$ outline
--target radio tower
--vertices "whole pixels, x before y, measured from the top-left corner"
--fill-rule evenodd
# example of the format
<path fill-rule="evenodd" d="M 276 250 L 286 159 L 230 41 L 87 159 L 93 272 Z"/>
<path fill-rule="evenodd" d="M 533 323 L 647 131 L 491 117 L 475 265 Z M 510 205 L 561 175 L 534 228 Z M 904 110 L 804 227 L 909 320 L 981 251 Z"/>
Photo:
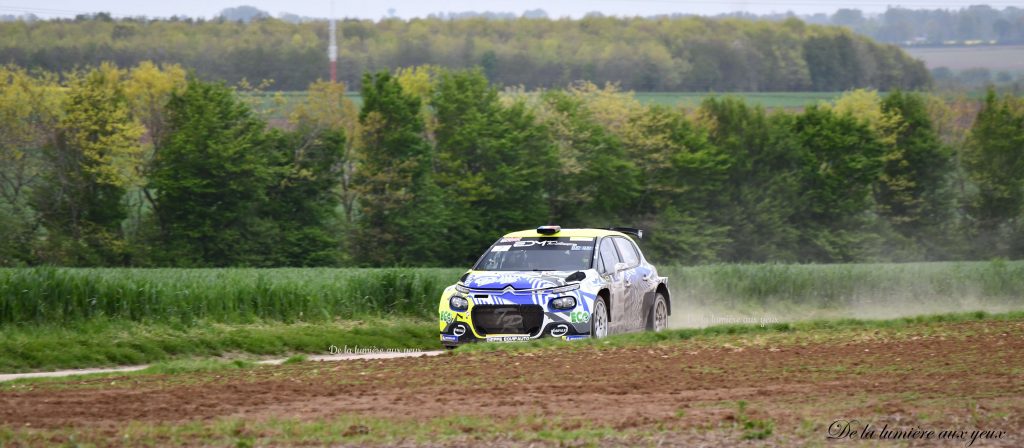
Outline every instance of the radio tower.
<path fill-rule="evenodd" d="M 329 22 L 329 38 L 328 53 L 330 69 L 330 79 L 332 83 L 337 83 L 337 54 L 338 50 L 336 36 L 336 23 L 334 15 L 334 3 L 332 0 L 331 5 L 331 10 Z"/>

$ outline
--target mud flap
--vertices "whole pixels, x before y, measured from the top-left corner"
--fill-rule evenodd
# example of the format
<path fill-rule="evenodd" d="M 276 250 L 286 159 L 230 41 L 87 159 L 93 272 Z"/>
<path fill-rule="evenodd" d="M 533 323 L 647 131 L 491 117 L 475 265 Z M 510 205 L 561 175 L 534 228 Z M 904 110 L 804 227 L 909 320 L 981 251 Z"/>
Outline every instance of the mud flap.
<path fill-rule="evenodd" d="M 657 290 L 653 290 L 655 291 L 646 292 L 643 297 L 642 310 L 643 321 L 645 325 L 645 327 L 649 319 L 656 298 Z"/>

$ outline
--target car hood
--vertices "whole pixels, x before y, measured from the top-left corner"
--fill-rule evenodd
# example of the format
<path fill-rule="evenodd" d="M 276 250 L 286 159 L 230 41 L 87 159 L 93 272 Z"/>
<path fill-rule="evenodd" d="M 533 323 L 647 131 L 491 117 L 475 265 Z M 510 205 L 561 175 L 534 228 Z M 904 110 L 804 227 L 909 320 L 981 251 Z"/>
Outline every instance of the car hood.
<path fill-rule="evenodd" d="M 566 285 L 565 278 L 577 271 L 480 271 L 469 273 L 463 282 L 465 286 L 471 289 L 494 290 L 503 290 L 510 287 L 516 290 L 533 290 L 551 288 Z"/>

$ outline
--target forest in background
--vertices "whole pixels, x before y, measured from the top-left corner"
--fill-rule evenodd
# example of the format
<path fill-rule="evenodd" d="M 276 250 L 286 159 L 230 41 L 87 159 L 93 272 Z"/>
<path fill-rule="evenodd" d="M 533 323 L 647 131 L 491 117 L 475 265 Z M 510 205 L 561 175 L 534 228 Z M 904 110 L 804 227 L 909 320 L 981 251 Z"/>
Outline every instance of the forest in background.
<path fill-rule="evenodd" d="M 1011 6 L 1000 9 L 985 5 L 973 5 L 965 8 L 955 9 L 911 9 L 903 7 L 889 7 L 884 13 L 876 15 L 866 14 L 857 9 L 841 9 L 832 15 L 819 14 L 800 17 L 809 23 L 847 27 L 858 33 L 886 43 L 919 45 L 938 45 L 954 43 L 960 44 L 980 41 L 1004 44 L 1024 43 L 1024 9 Z"/>
<path fill-rule="evenodd" d="M 868 13 L 856 8 L 840 8 L 835 13 L 797 14 L 792 12 L 761 14 L 738 12 L 706 16 L 713 19 L 731 19 L 784 21 L 795 17 L 809 24 L 842 26 L 881 42 L 902 45 L 941 45 L 975 43 L 1024 44 L 1024 9 L 1012 6 L 1001 8 L 980 4 L 961 8 L 931 9 L 890 6 L 882 13 Z M 428 18 L 449 20 L 482 19 L 492 20 L 549 19 L 550 15 L 544 9 L 526 10 L 520 14 L 509 12 L 478 11 L 441 12 L 429 15 Z M 241 6 L 224 10 L 217 16 L 226 20 L 247 22 L 272 17 L 270 13 L 251 6 Z M 294 23 L 322 20 L 283 12 L 276 15 L 282 20 Z M 679 13 L 647 18 L 692 18 L 692 14 Z M 604 17 L 601 12 L 594 11 L 585 15 L 591 17 Z"/>
<path fill-rule="evenodd" d="M 494 84 L 528 88 L 561 88 L 577 80 L 618 83 L 623 89 L 642 91 L 840 91 L 859 88 L 918 90 L 928 88 L 932 82 L 926 67 L 893 45 L 880 44 L 841 27 L 808 25 L 795 17 L 779 22 L 690 17 L 620 18 L 594 16 L 578 20 L 517 18 L 513 20 L 466 19 L 344 20 L 339 22 L 339 80 L 355 90 L 361 89 L 362 73 L 429 64 L 456 70 L 479 66 Z M 13 64 L 33 70 L 59 73 L 109 62 L 126 69 L 145 61 L 181 64 L 208 80 L 222 80 L 228 83 L 271 81 L 269 90 L 303 90 L 314 81 L 327 77 L 327 21 L 293 23 L 269 17 L 248 22 L 183 18 L 161 19 L 114 19 L 107 13 L 70 19 L 0 22 L 0 64 Z"/>
<path fill-rule="evenodd" d="M 840 8 L 835 13 L 797 14 L 792 12 L 760 14 L 739 11 L 706 17 L 713 19 L 731 19 L 781 21 L 797 18 L 809 24 L 842 26 L 881 42 L 904 45 L 943 45 L 993 41 L 999 44 L 1024 43 L 1024 9 L 1012 6 L 1000 8 L 984 4 L 979 4 L 958 8 L 909 8 L 901 6 L 890 6 L 882 13 L 865 12 L 856 8 Z M 526 19 L 552 19 L 551 15 L 542 8 L 522 12 L 478 11 L 440 12 L 428 15 L 428 19 L 452 20 L 483 19 L 492 21 Z M 223 9 L 215 18 L 233 22 L 250 22 L 274 17 L 270 12 L 248 5 Z M 280 11 L 275 17 L 286 22 L 295 23 L 325 21 L 323 17 L 308 17 Z M 0 21 L 36 21 L 41 19 L 31 13 L 20 14 L 0 14 Z M 645 17 L 650 19 L 663 18 L 693 18 L 692 14 L 678 13 Z M 597 18 L 606 16 L 598 11 L 586 13 L 586 17 Z"/>
<path fill-rule="evenodd" d="M 709 97 L 696 110 L 641 104 L 632 94 L 583 82 L 561 90 L 499 92 L 481 70 L 453 70 L 424 66 L 363 75 L 361 108 L 349 101 L 343 83 L 314 83 L 286 126 L 274 127 L 230 86 L 188 75 L 180 66 L 144 63 L 126 70 L 110 65 L 58 75 L 5 66 L 0 73 L 0 259 L 1 265 L 134 266 L 456 266 L 470 264 L 484 247 L 505 232 L 554 222 L 565 227 L 631 225 L 646 229 L 645 254 L 661 263 L 756 262 L 829 262 L 1020 258 L 1024 253 L 1024 99 L 990 93 L 982 100 L 947 100 L 924 93 L 853 90 L 828 103 L 796 111 L 766 111 L 735 98 Z"/>

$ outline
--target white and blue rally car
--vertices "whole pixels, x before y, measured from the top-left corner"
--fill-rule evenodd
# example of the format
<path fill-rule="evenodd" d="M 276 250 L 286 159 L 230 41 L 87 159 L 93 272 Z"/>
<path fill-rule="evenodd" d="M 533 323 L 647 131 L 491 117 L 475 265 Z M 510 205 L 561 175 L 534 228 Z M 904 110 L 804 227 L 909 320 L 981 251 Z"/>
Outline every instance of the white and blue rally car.
<path fill-rule="evenodd" d="M 659 276 L 655 267 L 649 264 L 629 234 L 642 238 L 642 231 L 630 228 L 598 229 L 562 229 L 558 226 L 543 226 L 536 229 L 507 234 L 492 245 L 458 283 L 445 289 L 439 303 L 440 339 L 445 347 L 452 348 L 465 343 L 479 341 L 508 342 L 530 340 L 548 336 L 569 340 L 591 337 L 601 338 L 611 334 L 645 330 L 659 331 L 665 328 L 671 311 L 670 295 L 667 278 Z"/>

